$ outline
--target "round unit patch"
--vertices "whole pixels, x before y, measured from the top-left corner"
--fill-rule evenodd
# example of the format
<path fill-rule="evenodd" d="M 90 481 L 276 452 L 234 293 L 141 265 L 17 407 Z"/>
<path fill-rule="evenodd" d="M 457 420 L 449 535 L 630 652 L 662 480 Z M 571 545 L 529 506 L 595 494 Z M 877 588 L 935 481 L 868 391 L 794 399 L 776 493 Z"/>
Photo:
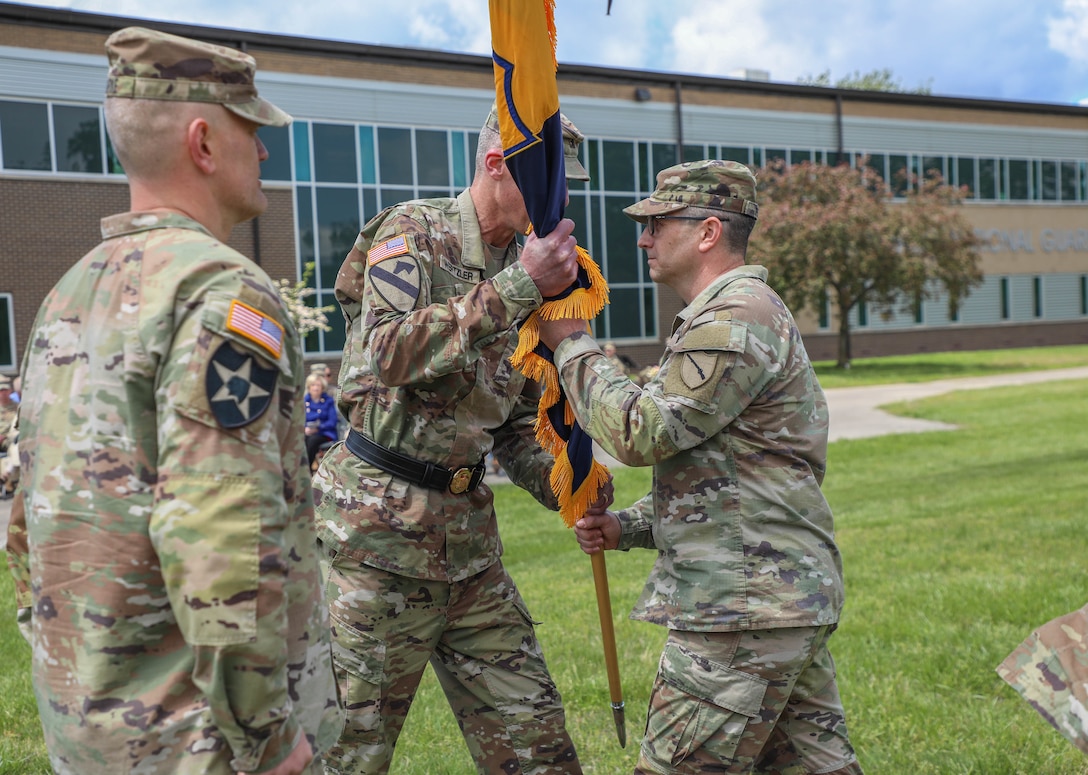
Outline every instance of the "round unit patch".
<path fill-rule="evenodd" d="M 262 415 L 271 403 L 279 371 L 275 368 L 263 368 L 254 355 L 237 351 L 229 342 L 223 342 L 213 355 L 206 370 L 206 391 L 210 408 L 217 421 L 222 427 L 230 429 L 242 427 L 252 422 Z"/>

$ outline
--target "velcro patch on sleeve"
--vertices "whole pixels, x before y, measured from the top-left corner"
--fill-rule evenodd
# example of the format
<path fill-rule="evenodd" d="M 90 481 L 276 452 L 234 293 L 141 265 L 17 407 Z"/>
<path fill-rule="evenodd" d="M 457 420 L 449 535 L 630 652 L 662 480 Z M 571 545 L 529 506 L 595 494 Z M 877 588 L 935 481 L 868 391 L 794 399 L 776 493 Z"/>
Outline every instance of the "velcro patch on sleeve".
<path fill-rule="evenodd" d="M 226 322 L 226 328 L 260 345 L 270 353 L 274 359 L 278 359 L 282 353 L 284 333 L 283 327 L 274 319 L 257 309 L 235 299 L 231 303 Z"/>
<path fill-rule="evenodd" d="M 408 253 L 410 249 L 408 239 L 402 234 L 386 240 L 372 247 L 367 254 L 368 265 L 372 266 L 381 261 Z"/>

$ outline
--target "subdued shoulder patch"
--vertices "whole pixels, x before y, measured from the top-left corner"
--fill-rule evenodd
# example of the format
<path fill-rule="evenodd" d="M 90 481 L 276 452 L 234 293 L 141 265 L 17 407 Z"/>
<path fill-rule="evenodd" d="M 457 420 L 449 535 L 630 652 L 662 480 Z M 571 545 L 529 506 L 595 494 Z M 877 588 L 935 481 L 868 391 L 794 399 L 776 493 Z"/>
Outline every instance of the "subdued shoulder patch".
<path fill-rule="evenodd" d="M 257 309 L 236 299 L 231 301 L 226 321 L 226 328 L 260 345 L 272 355 L 274 360 L 278 360 L 282 352 L 284 333 L 284 329 L 276 320 Z"/>
<path fill-rule="evenodd" d="M 245 426 L 257 419 L 267 410 L 273 399 L 279 371 L 275 368 L 263 368 L 255 355 L 238 351 L 229 341 L 224 341 L 215 352 L 208 362 L 205 379 L 205 387 L 210 409 L 217 422 L 224 428 L 233 429 Z"/>
<path fill-rule="evenodd" d="M 680 373 L 684 383 L 690 390 L 695 390 L 708 382 L 715 374 L 718 356 L 717 352 L 707 351 L 686 351 L 678 354 L 680 362 Z"/>
<path fill-rule="evenodd" d="M 402 234 L 384 242 L 369 251 L 368 258 L 367 281 L 375 293 L 393 309 L 399 312 L 407 312 L 414 308 L 421 290 L 422 274 L 419 262 L 412 252 L 412 241 L 410 237 Z M 384 257 L 374 260 L 373 255 L 378 248 L 383 248 Z"/>

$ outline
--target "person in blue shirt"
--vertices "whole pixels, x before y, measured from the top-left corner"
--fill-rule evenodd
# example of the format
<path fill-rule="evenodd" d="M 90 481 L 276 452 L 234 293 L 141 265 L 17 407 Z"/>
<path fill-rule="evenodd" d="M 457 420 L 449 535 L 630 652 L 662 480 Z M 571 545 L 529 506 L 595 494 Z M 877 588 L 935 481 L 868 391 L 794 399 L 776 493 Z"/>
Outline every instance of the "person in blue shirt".
<path fill-rule="evenodd" d="M 337 425 L 338 419 L 335 401 L 325 390 L 326 383 L 323 377 L 316 373 L 311 373 L 306 380 L 306 394 L 305 398 L 306 418 L 305 428 L 308 462 L 312 470 L 316 456 L 322 445 L 337 440 Z"/>

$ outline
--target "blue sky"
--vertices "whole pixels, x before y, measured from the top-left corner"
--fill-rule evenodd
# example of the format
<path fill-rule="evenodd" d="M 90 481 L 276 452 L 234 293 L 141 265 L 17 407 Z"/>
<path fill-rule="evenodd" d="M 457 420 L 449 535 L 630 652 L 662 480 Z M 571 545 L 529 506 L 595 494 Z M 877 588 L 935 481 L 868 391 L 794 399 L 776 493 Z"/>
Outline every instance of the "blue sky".
<path fill-rule="evenodd" d="M 853 72 L 889 68 L 906 88 L 927 85 L 938 95 L 1064 103 L 1088 103 L 1088 0 L 825 0 L 821 3 L 799 0 L 615 0 L 610 15 L 605 14 L 607 0 L 556 0 L 559 62 L 723 76 L 744 68 L 768 70 L 773 81 L 789 82 L 829 70 L 833 80 Z M 482 54 L 490 54 L 487 0 L 164 0 L 36 0 L 24 3 L 117 15 L 384 45 L 399 45 Z"/>

